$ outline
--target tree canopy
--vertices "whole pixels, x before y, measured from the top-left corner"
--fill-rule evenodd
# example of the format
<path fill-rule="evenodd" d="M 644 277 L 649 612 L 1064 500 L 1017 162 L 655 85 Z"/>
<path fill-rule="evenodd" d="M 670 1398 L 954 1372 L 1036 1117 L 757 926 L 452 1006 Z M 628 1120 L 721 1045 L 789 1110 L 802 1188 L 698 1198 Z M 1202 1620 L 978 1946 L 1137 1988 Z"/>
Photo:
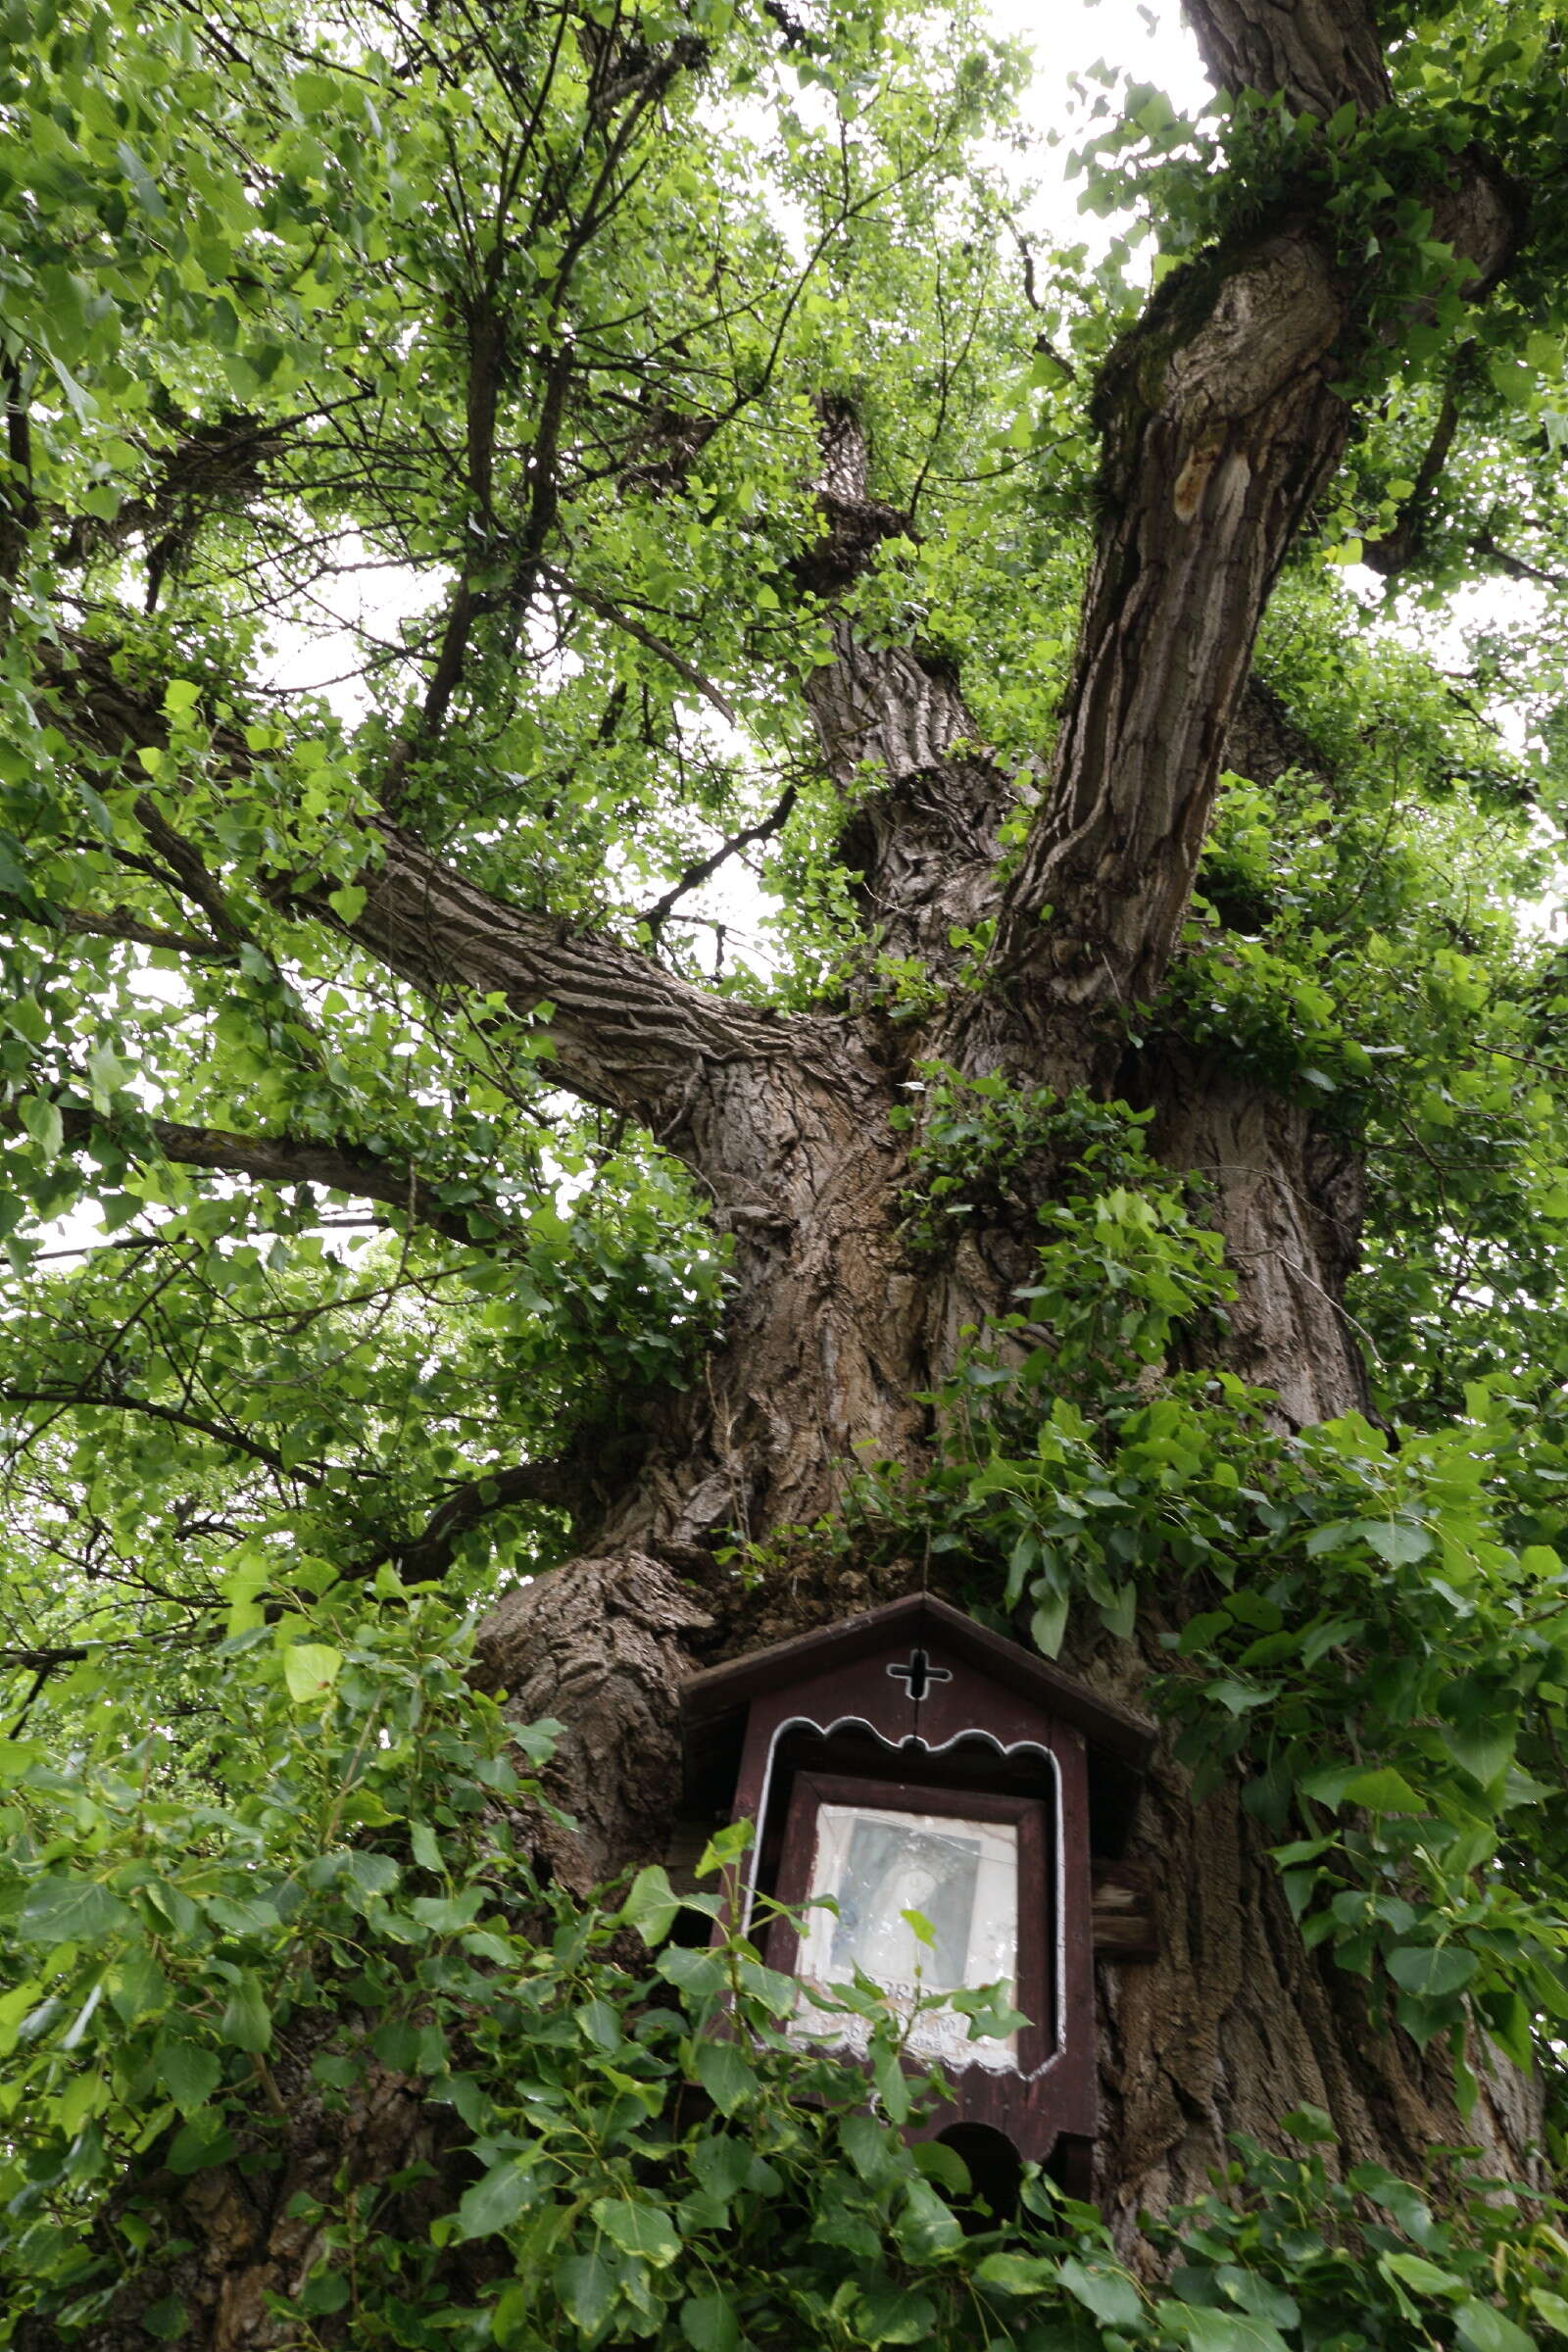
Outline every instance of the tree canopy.
<path fill-rule="evenodd" d="M 0 2343 L 781 2346 L 1525 2347 L 1568 2332 L 1568 2246 L 1552 2219 L 1568 1957 L 1568 1138 L 1562 938 L 1568 132 L 1561 23 L 1540 6 L 1188 6 L 1218 97 L 1200 119 L 1124 80 L 1086 100 L 1077 167 L 1103 236 L 1054 246 L 1028 227 L 1026 61 L 966 7 L 594 0 L 46 2 L 1 18 L 0 1002 Z M 803 1588 L 847 1609 L 916 1564 L 1055 1654 L 1137 1648 L 1182 1770 L 1242 1790 L 1299 1932 L 1470 2117 L 1520 2072 L 1541 2100 L 1521 2206 L 1335 2159 L 1336 2127 L 1308 2103 L 1141 2246 L 1034 2179 L 1015 2216 L 975 2215 L 956 2156 L 900 2138 L 912 2091 L 884 2016 L 876 2087 L 788 2041 L 786 1993 L 743 1941 L 706 1951 L 713 1882 L 574 1867 L 546 1725 L 517 1730 L 474 1636 L 499 1592 L 633 1544 L 687 1579 L 693 1623 L 756 1629 Z M 766 1409 L 712 1370 L 835 1291 L 763 1293 L 831 1189 L 804 1169 L 819 1090 L 897 1162 L 866 1343 L 813 1425 L 793 1369 Z M 189 2281 L 168 2183 L 287 2179 L 283 2216 L 217 2319 Z M 1220 1095 L 1296 1150 L 1322 1254 L 1246 1192 L 1251 1144 L 1171 1146 L 1176 1100 Z M 909 1297 L 946 1332 L 876 1374 Z M 319 2160 L 276 2159 L 281 2124 L 311 2115 Z"/>

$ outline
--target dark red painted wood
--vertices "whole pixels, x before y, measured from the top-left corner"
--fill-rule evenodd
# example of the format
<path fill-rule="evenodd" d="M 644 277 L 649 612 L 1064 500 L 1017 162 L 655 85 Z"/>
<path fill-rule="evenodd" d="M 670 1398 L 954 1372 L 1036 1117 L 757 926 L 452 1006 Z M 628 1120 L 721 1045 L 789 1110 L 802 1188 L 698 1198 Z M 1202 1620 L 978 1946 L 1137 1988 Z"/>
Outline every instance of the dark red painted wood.
<path fill-rule="evenodd" d="M 1092 1843 L 1117 1850 L 1136 1799 L 1137 1774 L 1153 1745 L 1153 1731 L 929 1595 L 918 1595 L 693 1678 L 683 1691 L 691 1789 L 711 1808 L 729 1793 L 729 1818 L 757 1822 L 760 1836 L 746 1866 L 728 1874 L 726 1916 L 750 1921 L 758 1894 L 798 1906 L 808 1889 L 819 1803 L 856 1802 L 1038 1823 L 1020 1886 L 1019 2006 L 1031 2019 L 1015 2071 L 951 2070 L 955 2101 L 927 2129 L 978 2123 L 1004 2133 L 1023 2158 L 1055 2159 L 1081 2186 L 1099 2117 L 1094 2024 Z M 793 1972 L 795 1932 L 758 1917 L 773 1965 Z M 1092 1814 L 1091 1756 L 1099 1783 Z"/>

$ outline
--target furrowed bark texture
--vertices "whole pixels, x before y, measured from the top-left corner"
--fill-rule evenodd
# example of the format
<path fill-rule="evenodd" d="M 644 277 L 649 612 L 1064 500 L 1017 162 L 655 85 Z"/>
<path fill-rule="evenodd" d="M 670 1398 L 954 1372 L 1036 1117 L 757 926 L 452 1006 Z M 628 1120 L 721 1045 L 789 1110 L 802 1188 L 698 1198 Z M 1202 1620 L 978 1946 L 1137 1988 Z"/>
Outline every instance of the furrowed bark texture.
<path fill-rule="evenodd" d="M 951 665 L 906 648 L 866 645 L 841 610 L 830 620 L 834 660 L 808 674 L 804 688 L 824 764 L 839 785 L 858 797 L 840 848 L 847 864 L 860 876 L 863 907 L 879 951 L 894 957 L 917 956 L 936 974 L 949 973 L 956 960 L 952 932 L 966 931 L 993 911 L 998 824 L 1015 796 L 988 757 Z M 835 605 L 865 571 L 880 540 L 908 528 L 907 516 L 869 496 L 870 452 L 859 420 L 848 403 L 822 404 L 822 473 L 816 486 L 823 537 L 797 568 L 799 583 Z"/>
<path fill-rule="evenodd" d="M 1106 443 L 1105 514 L 1087 593 L 1078 659 L 1050 791 L 1010 894 L 998 953 L 1003 967 L 1084 1008 L 1148 1000 L 1156 991 L 1177 938 L 1210 813 L 1224 741 L 1245 680 L 1258 618 L 1303 512 L 1339 459 L 1349 412 L 1330 388 L 1345 315 L 1327 264 L 1311 236 L 1273 236 L 1213 284 L 1202 270 L 1168 286 L 1107 371 L 1099 397 Z"/>
<path fill-rule="evenodd" d="M 1160 1041 L 1130 1054 L 1117 1009 L 1155 999 L 1176 945 L 1222 765 L 1269 778 L 1310 755 L 1267 697 L 1243 699 L 1256 624 L 1294 533 L 1343 453 L 1350 413 L 1339 391 L 1356 314 L 1313 220 L 1298 219 L 1176 274 L 1106 368 L 1097 407 L 1105 449 L 1101 522 L 1054 764 L 1029 843 L 1005 890 L 998 879 L 997 828 L 1014 796 L 976 737 L 957 677 L 915 648 L 875 648 L 857 635 L 843 599 L 901 514 L 871 496 L 865 439 L 847 405 L 823 404 L 822 540 L 801 564 L 799 586 L 829 605 L 834 658 L 804 688 L 827 769 L 853 797 L 847 851 L 862 882 L 869 947 L 956 975 L 949 932 L 999 917 L 988 985 L 952 985 L 942 1016 L 914 1032 L 868 1006 L 830 1016 L 776 1017 L 674 980 L 629 947 L 497 900 L 388 822 L 379 830 L 353 937 L 435 1002 L 496 994 L 520 1014 L 548 999 L 561 1083 L 640 1122 L 691 1165 L 734 1244 L 734 1293 L 723 1335 L 694 1387 L 645 1414 L 637 1462 L 578 1511 L 579 1559 L 501 1601 L 482 1634 L 482 1674 L 518 1714 L 564 1721 L 556 1787 L 578 1829 L 536 1825 L 539 1843 L 571 1887 L 668 1852 L 677 1809 L 676 1687 L 691 1668 L 864 1606 L 917 1567 L 890 1571 L 879 1589 L 792 1545 L 792 1531 L 834 1507 L 857 1461 L 929 1462 L 929 1394 L 1028 1276 L 1054 1170 L 1029 1168 L 935 1264 L 911 1256 L 905 1236 L 911 1138 L 894 1119 L 921 1058 L 1150 1106 L 1155 1154 L 1201 1185 L 1239 1290 L 1222 1360 L 1275 1393 L 1281 1423 L 1298 1426 L 1361 1405 L 1364 1378 L 1343 1294 L 1357 1250 L 1362 1179 L 1354 1146 L 1242 1071 Z M 1522 2178 L 1535 2118 L 1526 2087 L 1493 2071 L 1476 2119 L 1461 2129 L 1438 2061 L 1370 2029 L 1353 1982 L 1302 1948 L 1258 1830 L 1229 1787 L 1200 1803 L 1168 1754 L 1158 1761 L 1132 1842 L 1156 1890 L 1159 1958 L 1102 1963 L 1100 2194 L 1135 2251 L 1137 2214 L 1200 2194 L 1234 2131 L 1271 2139 L 1280 2114 L 1308 2100 L 1329 2110 L 1350 2157 L 1418 2172 L 1432 2143 L 1478 2136 L 1496 2169 Z M 213 2352 L 279 2344 L 262 2290 L 288 2293 L 308 2255 L 286 2211 L 297 2186 L 440 2156 L 439 2133 L 406 2085 L 378 2082 L 368 2104 L 330 2119 L 308 2092 L 306 2052 L 289 2079 L 277 2170 L 206 2174 L 168 2190 L 192 2250 L 86 2339 L 96 2352 L 142 2345 L 141 2309 L 171 2288 L 183 2295 Z M 1190 0 L 1190 14 L 1215 78 L 1320 114 L 1389 102 L 1372 16 L 1349 0 Z M 1490 278 L 1507 249 L 1507 213 L 1484 170 L 1461 159 L 1435 197 L 1436 226 Z M 1142 1705 L 1157 1652 L 1083 1632 L 1066 1663 L 1112 1696 Z M 749 1596 L 713 1561 L 720 1541 L 768 1540 L 787 1565 Z M 187 1149 L 239 1168 L 242 1138 Z M 132 721 L 114 715 L 103 740 L 137 740 Z"/>

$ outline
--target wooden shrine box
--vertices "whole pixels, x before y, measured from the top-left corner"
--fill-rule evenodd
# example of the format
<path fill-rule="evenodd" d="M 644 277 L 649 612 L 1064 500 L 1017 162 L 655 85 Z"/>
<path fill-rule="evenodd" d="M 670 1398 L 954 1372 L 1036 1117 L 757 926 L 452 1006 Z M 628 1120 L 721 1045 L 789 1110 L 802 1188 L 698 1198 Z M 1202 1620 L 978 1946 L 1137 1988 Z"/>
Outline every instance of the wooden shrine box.
<path fill-rule="evenodd" d="M 960 2144 L 978 2129 L 1003 2134 L 1018 2157 L 1050 2162 L 1073 2192 L 1086 2195 L 1098 2112 L 1094 2013 L 1092 1859 L 1120 1853 L 1155 1734 L 1033 1654 L 921 1593 L 696 1675 L 681 1692 L 689 1805 L 707 1819 L 749 1819 L 759 1826 L 753 1850 L 727 1886 L 730 1909 L 762 1942 L 768 1964 L 802 1981 L 801 2037 L 862 2055 L 866 2030 L 860 2019 L 815 2007 L 809 1990 L 849 1981 L 857 1965 L 906 2008 L 915 1995 L 1008 1979 L 1029 2026 L 1008 2038 L 969 2039 L 967 2018 L 944 2007 L 914 2019 L 907 2047 L 912 2067 L 943 2066 L 956 2102 L 932 2127 Z M 825 1893 L 838 1903 L 807 1909 L 800 1934 L 759 1897 L 797 1908 Z M 1117 1941 L 1129 1955 L 1140 1947 L 1123 1926 Z"/>

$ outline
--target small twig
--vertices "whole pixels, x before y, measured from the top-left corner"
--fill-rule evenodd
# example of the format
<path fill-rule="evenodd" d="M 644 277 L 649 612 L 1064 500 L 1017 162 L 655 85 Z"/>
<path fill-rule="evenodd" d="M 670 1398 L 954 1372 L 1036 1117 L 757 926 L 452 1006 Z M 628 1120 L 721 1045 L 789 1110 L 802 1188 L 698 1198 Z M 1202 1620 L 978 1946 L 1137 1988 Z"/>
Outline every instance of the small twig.
<path fill-rule="evenodd" d="M 635 639 L 683 678 L 733 725 L 741 723 L 733 705 L 718 688 L 663 639 L 612 601 L 550 565 L 540 564 L 541 576 Z"/>
<path fill-rule="evenodd" d="M 657 935 L 682 897 L 708 880 L 731 857 L 777 834 L 792 812 L 799 794 L 793 782 L 788 785 L 770 813 L 724 841 L 711 855 L 687 866 L 672 887 L 638 919 Z"/>

